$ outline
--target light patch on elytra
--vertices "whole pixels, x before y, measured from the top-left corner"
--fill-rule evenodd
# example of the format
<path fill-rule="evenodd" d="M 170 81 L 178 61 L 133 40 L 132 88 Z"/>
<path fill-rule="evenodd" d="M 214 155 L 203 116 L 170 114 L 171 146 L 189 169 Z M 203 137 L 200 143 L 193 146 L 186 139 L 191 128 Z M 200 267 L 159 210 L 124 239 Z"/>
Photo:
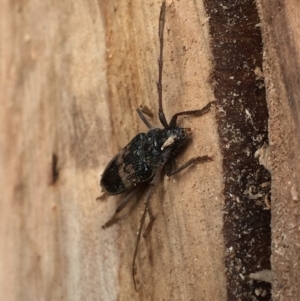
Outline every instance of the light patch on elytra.
<path fill-rule="evenodd" d="M 119 175 L 122 180 L 123 184 L 125 187 L 126 188 L 130 188 L 134 186 L 135 186 L 135 179 L 130 179 L 129 181 L 128 177 L 131 175 L 134 175 L 134 168 L 132 164 L 129 164 L 127 165 L 123 163 L 124 164 L 119 165 L 118 172 Z"/>

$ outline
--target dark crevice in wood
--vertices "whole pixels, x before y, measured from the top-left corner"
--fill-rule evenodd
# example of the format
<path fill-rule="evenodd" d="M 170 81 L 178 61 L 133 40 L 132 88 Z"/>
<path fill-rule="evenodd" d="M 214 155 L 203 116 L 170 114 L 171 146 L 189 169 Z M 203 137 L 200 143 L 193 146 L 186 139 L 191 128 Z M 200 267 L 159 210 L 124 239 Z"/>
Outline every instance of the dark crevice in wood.
<path fill-rule="evenodd" d="M 58 156 L 54 153 L 53 152 L 52 157 L 51 172 L 52 176 L 51 183 L 52 185 L 56 184 L 57 180 L 58 182 L 59 177 L 58 160 Z"/>
<path fill-rule="evenodd" d="M 207 13 L 210 18 L 209 22 L 214 63 L 213 80 L 215 96 L 218 102 L 219 109 L 218 116 L 218 125 L 223 161 L 225 206 L 224 211 L 224 234 L 226 250 L 225 263 L 226 267 L 228 300 L 271 300 L 271 284 L 264 282 L 260 282 L 249 279 L 249 274 L 270 268 L 271 238 L 271 230 L 270 225 L 271 213 L 266 204 L 270 196 L 271 175 L 259 162 L 255 155 L 256 151 L 268 143 L 268 114 L 264 81 L 259 75 L 259 70 L 262 70 L 262 40 L 258 13 L 254 1 L 207 0 L 205 4 Z"/>

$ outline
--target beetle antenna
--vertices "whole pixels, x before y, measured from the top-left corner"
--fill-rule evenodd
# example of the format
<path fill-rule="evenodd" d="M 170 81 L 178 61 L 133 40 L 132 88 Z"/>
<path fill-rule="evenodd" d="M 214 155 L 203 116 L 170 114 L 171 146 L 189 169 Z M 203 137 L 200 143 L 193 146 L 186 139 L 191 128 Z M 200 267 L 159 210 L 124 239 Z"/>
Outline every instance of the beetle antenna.
<path fill-rule="evenodd" d="M 165 0 L 162 4 L 160 13 L 159 22 L 159 36 L 160 50 L 158 64 L 158 75 L 157 88 L 158 92 L 159 108 L 159 119 L 162 124 L 164 128 L 168 128 L 168 124 L 163 110 L 162 99 L 162 82 L 163 62 L 163 51 L 164 39 L 164 35 L 165 17 L 166 5 Z"/>

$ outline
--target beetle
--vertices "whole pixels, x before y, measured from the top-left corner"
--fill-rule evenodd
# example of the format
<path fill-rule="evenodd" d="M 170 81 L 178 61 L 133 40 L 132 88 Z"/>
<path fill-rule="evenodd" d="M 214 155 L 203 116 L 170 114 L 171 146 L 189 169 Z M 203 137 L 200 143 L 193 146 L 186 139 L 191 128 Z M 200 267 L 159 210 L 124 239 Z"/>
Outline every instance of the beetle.
<path fill-rule="evenodd" d="M 110 226 L 116 221 L 118 213 L 126 206 L 137 186 L 144 182 L 148 182 L 150 187 L 147 192 L 144 211 L 141 219 L 136 242 L 132 265 L 132 274 L 135 290 L 137 291 L 135 276 L 135 263 L 142 231 L 147 214 L 149 215 L 149 222 L 143 236 L 147 236 L 151 229 L 155 218 L 150 208 L 150 201 L 163 172 L 169 177 L 196 163 L 210 161 L 213 159 L 208 156 L 201 156 L 195 157 L 189 160 L 178 169 L 172 170 L 174 158 L 181 148 L 191 136 L 191 129 L 177 126 L 177 118 L 180 116 L 190 115 L 201 116 L 209 111 L 214 102 L 209 102 L 206 106 L 201 109 L 180 112 L 175 114 L 168 123 L 164 113 L 162 102 L 162 83 L 164 30 L 166 6 L 165 1 L 163 1 L 160 12 L 159 23 L 159 32 L 160 50 L 158 64 L 158 79 L 157 83 L 159 112 L 158 110 L 158 116 L 163 128 L 157 128 L 150 124 L 141 110 L 137 108 L 137 112 L 140 118 L 149 129 L 148 133 L 139 133 L 116 155 L 112 159 L 108 164 L 103 173 L 100 184 L 104 192 L 109 195 L 117 195 L 125 192 L 129 192 L 127 196 L 121 202 L 111 219 L 101 227 L 104 229 Z"/>

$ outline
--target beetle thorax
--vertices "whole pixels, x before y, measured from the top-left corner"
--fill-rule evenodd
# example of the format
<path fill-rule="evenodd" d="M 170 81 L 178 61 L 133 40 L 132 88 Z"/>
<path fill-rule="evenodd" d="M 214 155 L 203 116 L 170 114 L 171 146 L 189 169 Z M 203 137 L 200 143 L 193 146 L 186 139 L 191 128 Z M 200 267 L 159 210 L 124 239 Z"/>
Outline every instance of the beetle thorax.
<path fill-rule="evenodd" d="M 184 143 L 191 135 L 191 129 L 187 128 L 173 127 L 172 128 L 164 129 L 160 129 L 156 128 L 152 130 L 150 130 L 147 134 L 149 140 L 151 139 L 154 147 L 158 150 L 163 151 L 168 148 L 170 148 L 174 150 Z"/>

